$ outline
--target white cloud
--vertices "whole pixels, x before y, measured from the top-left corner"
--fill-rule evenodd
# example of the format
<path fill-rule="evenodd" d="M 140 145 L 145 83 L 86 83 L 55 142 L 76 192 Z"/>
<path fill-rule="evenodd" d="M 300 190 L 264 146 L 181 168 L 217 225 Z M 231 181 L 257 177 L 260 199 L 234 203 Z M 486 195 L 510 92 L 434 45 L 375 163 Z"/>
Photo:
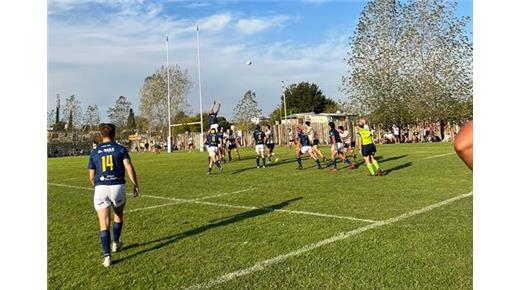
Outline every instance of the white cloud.
<path fill-rule="evenodd" d="M 83 105 L 97 104 L 104 119 L 107 108 L 112 106 L 118 95 L 127 96 L 138 112 L 138 95 L 144 79 L 165 63 L 165 33 L 170 34 L 170 63 L 176 63 L 187 69 L 195 85 L 188 96 L 193 108 L 198 108 L 198 96 L 196 42 L 194 24 L 195 20 L 157 14 L 161 7 L 144 4 L 131 8 L 145 13 L 137 15 L 128 11 L 115 14 L 103 19 L 89 19 L 79 22 L 70 22 L 60 18 L 48 17 L 48 103 L 52 105 L 57 92 L 65 97 L 74 93 L 79 97 Z M 249 33 L 263 31 L 282 25 L 286 19 L 282 16 L 248 18 L 263 22 L 275 19 L 270 26 L 249 21 L 243 34 L 233 33 L 241 19 L 229 11 L 202 18 L 200 38 L 201 48 L 203 105 L 205 110 L 213 99 L 223 100 L 222 114 L 231 119 L 233 109 L 239 99 L 247 89 L 255 90 L 264 115 L 268 115 L 280 101 L 281 88 L 280 81 L 284 79 L 287 84 L 302 81 L 317 82 L 327 96 L 335 98 L 339 95 L 338 91 L 345 68 L 341 61 L 345 48 L 344 38 L 333 34 L 318 45 L 298 43 L 294 41 L 275 42 L 269 41 L 264 42 L 252 41 Z M 244 63 L 250 58 L 254 65 L 248 66 Z"/>
<path fill-rule="evenodd" d="M 238 31 L 244 34 L 252 34 L 264 31 L 271 28 L 275 27 L 279 27 L 289 18 L 286 16 L 276 16 L 272 17 L 256 18 L 241 19 L 237 21 L 235 26 Z"/>
<path fill-rule="evenodd" d="M 231 14 L 229 13 L 225 13 L 221 14 L 217 14 L 204 18 L 199 21 L 199 25 L 201 30 L 203 29 L 209 31 L 219 31 L 223 29 L 231 22 L 232 18 Z"/>

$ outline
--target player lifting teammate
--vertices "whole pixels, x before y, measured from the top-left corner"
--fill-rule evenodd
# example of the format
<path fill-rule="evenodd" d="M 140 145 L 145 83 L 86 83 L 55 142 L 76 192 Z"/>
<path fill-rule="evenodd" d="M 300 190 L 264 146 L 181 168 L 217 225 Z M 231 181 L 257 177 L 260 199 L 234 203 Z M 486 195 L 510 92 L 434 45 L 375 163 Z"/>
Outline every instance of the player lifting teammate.
<path fill-rule="evenodd" d="M 326 159 L 320 150 L 318 146 L 319 144 L 319 137 L 316 131 L 311 126 L 309 121 L 306 121 L 305 124 L 307 129 L 306 132 L 312 142 L 312 148 L 316 156 L 319 156 L 325 163 Z"/>
<path fill-rule="evenodd" d="M 115 125 L 111 124 L 101 124 L 100 129 L 103 143 L 99 145 L 91 152 L 88 165 L 89 173 L 89 179 L 94 188 L 94 207 L 98 215 L 100 230 L 100 237 L 104 259 L 103 264 L 106 268 L 111 265 L 110 238 L 110 208 L 114 209 L 113 237 L 112 252 L 117 252 L 121 250 L 122 246 L 121 235 L 123 223 L 123 212 L 126 200 L 125 187 L 125 168 L 133 187 L 133 197 L 139 196 L 139 190 L 136 173 L 129 156 L 127 149 L 113 141 L 115 134 Z"/>
<path fill-rule="evenodd" d="M 223 169 L 219 159 L 219 151 L 218 144 L 220 143 L 220 139 L 218 134 L 217 133 L 215 128 L 211 128 L 207 136 L 208 150 L 209 157 L 210 157 L 207 174 L 210 176 L 213 165 L 214 165 L 218 168 L 220 173 L 221 173 Z"/>
<path fill-rule="evenodd" d="M 359 148 L 361 152 L 369 171 L 371 176 L 381 176 L 385 173 L 380 169 L 377 161 L 374 156 L 376 152 L 376 148 L 373 140 L 372 131 L 365 129 L 366 121 L 365 119 L 359 119 L 358 124 Z"/>
<path fill-rule="evenodd" d="M 273 156 L 275 162 L 279 160 L 278 159 L 275 154 L 274 151 L 275 144 L 274 139 L 274 137 L 271 130 L 271 126 L 269 125 L 267 125 L 266 138 L 266 146 L 268 149 L 268 161 L 271 162 L 273 161 Z"/>
<path fill-rule="evenodd" d="M 318 169 L 322 169 L 320 162 L 320 160 L 317 155 L 312 148 L 310 140 L 308 136 L 302 132 L 301 128 L 297 127 L 296 130 L 297 135 L 296 136 L 296 143 L 297 147 L 296 154 L 296 159 L 298 163 L 298 165 L 297 169 L 301 170 L 302 169 L 303 169 L 301 158 L 301 156 L 305 154 L 305 153 L 309 153 L 309 154 L 313 160 L 314 159 L 318 168 Z"/>
<path fill-rule="evenodd" d="M 263 163 L 263 168 L 265 168 L 265 162 L 264 147 L 266 136 L 264 132 L 261 129 L 259 125 L 256 125 L 255 130 L 253 133 L 253 138 L 255 142 L 255 149 L 257 156 L 256 155 L 256 160 L 257 168 L 260 168 L 259 160 L 261 156 Z"/>

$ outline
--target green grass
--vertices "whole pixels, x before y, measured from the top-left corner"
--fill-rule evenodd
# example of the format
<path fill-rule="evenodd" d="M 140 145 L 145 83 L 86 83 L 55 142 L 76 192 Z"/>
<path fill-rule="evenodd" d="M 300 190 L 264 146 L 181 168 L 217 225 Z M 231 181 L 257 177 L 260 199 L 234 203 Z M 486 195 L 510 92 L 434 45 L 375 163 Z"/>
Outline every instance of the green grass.
<path fill-rule="evenodd" d="M 350 172 L 342 165 L 337 173 L 315 169 L 311 160 L 304 160 L 305 171 L 297 171 L 292 148 L 275 148 L 281 160 L 267 168 L 256 169 L 253 148 L 242 148 L 241 153 L 245 160 L 224 164 L 224 173 L 206 176 L 206 153 L 178 153 L 170 154 L 136 153 L 131 155 L 138 174 L 142 195 L 138 198 L 127 197 L 126 211 L 176 202 L 149 196 L 188 199 L 199 198 L 251 188 L 251 190 L 204 199 L 202 204 L 189 201 L 127 213 L 123 232 L 124 250 L 113 255 L 113 267 L 103 268 L 96 215 L 92 203 L 92 190 L 52 185 L 57 184 L 88 188 L 87 173 L 87 157 L 48 159 L 48 288 L 63 288 L 108 289 L 112 288 L 167 289 L 183 288 L 214 280 L 228 273 L 248 268 L 259 262 L 300 249 L 305 246 L 370 224 L 362 221 L 295 213 L 297 211 L 381 221 L 472 191 L 472 174 L 454 154 L 428 159 L 424 158 L 453 152 L 452 144 L 402 144 L 377 146 L 380 166 L 390 172 L 384 177 L 368 177 L 366 165 Z M 270 265 L 260 270 L 214 286 L 218 289 L 265 289 L 270 288 L 355 289 L 472 289 L 472 198 L 468 197 L 391 224 L 381 226 Z M 329 154 L 329 150 L 322 146 L 324 153 Z"/>

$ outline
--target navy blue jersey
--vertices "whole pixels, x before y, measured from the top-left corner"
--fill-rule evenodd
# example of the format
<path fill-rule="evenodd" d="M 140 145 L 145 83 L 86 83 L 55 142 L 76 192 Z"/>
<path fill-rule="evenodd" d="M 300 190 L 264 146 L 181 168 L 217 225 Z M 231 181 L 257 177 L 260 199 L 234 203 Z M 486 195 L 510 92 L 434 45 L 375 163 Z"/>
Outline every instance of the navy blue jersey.
<path fill-rule="evenodd" d="M 97 146 L 96 149 L 92 150 L 89 158 L 88 169 L 95 169 L 95 185 L 107 185 L 124 184 L 125 182 L 124 175 L 125 177 L 125 170 L 123 162 L 124 159 L 130 159 L 128 152 L 126 148 L 112 141 Z"/>
<path fill-rule="evenodd" d="M 228 137 L 227 138 L 228 142 L 233 145 L 236 144 L 236 137 L 234 133 L 234 132 L 231 131 Z"/>
<path fill-rule="evenodd" d="M 330 131 L 329 129 L 329 133 L 330 143 L 333 144 L 334 142 L 333 137 L 335 137 L 336 143 L 340 143 L 341 141 L 341 139 L 339 133 L 336 129 L 331 129 Z"/>
<path fill-rule="evenodd" d="M 298 138 L 300 141 L 300 143 L 302 147 L 305 146 L 311 146 L 311 144 L 310 140 L 308 136 L 302 132 L 298 134 Z"/>
<path fill-rule="evenodd" d="M 262 145 L 264 144 L 265 134 L 263 131 L 259 130 L 255 130 L 253 133 L 253 137 L 256 145 Z"/>
<path fill-rule="evenodd" d="M 218 132 L 216 133 L 218 138 L 220 144 L 222 142 L 224 138 L 224 134 L 222 132 Z"/>
<path fill-rule="evenodd" d="M 207 142 L 210 147 L 216 147 L 220 143 L 220 139 L 218 133 L 209 133 L 207 137 Z"/>
<path fill-rule="evenodd" d="M 218 123 L 217 118 L 217 113 L 210 113 L 208 116 L 208 120 L 210 125 L 216 124 Z"/>

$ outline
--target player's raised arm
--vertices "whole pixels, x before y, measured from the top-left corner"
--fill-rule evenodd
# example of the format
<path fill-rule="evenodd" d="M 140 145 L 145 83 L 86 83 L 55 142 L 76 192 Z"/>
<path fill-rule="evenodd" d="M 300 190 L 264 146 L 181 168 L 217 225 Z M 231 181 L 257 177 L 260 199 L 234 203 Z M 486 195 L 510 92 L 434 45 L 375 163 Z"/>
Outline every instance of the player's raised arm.
<path fill-rule="evenodd" d="M 130 180 L 133 185 L 133 193 L 134 197 L 137 197 L 139 194 L 139 188 L 137 180 L 137 176 L 135 170 L 135 169 L 132 164 L 130 159 L 124 159 L 123 162 L 126 170 L 128 174 Z"/>
<path fill-rule="evenodd" d="M 218 105 L 217 109 L 215 113 L 218 114 L 221 106 L 221 102 L 219 102 Z"/>

